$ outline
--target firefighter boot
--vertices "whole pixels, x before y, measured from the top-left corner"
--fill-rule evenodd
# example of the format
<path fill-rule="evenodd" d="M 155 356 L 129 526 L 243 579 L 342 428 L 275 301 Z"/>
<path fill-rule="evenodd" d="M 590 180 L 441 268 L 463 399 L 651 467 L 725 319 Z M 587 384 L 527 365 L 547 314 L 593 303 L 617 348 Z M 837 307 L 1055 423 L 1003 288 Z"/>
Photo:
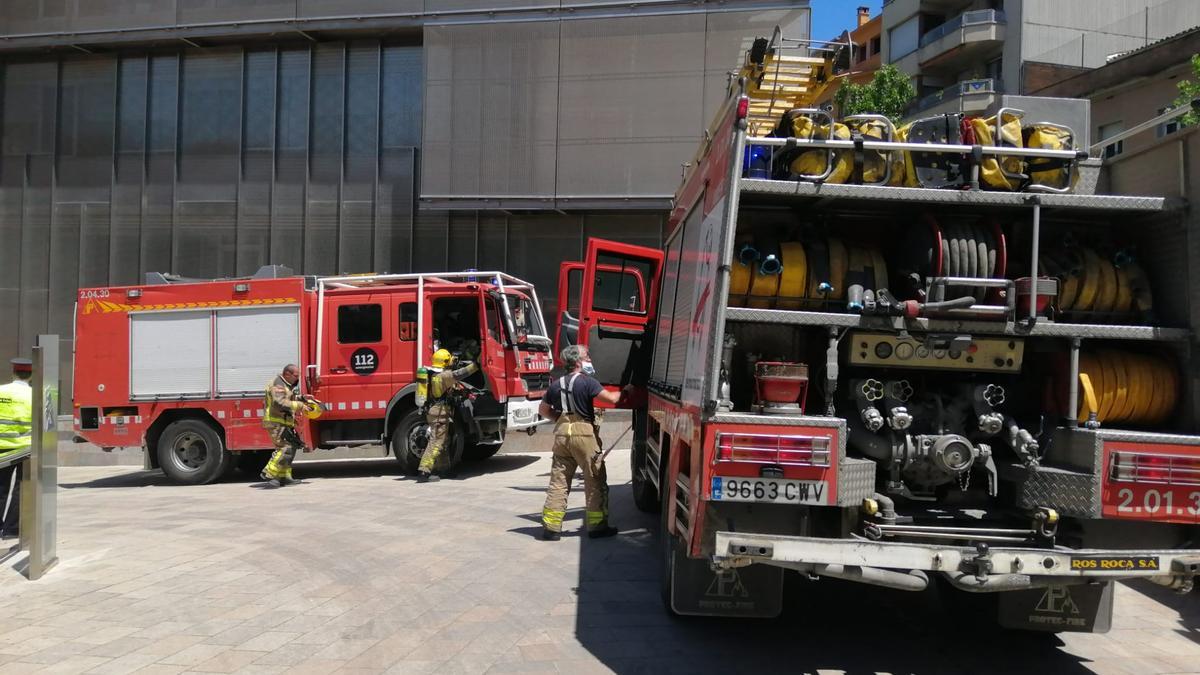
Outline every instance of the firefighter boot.
<path fill-rule="evenodd" d="M 604 527 L 592 530 L 588 530 L 587 536 L 592 539 L 605 538 L 617 535 L 620 531 L 618 529 L 610 525 L 605 525 Z"/>
<path fill-rule="evenodd" d="M 561 538 L 561 533 L 558 531 L 552 530 L 544 526 L 541 535 L 541 539 L 545 541 L 559 541 Z"/>
<path fill-rule="evenodd" d="M 440 476 L 427 472 L 423 471 L 418 474 L 417 482 L 420 483 L 435 482 L 440 481 Z"/>

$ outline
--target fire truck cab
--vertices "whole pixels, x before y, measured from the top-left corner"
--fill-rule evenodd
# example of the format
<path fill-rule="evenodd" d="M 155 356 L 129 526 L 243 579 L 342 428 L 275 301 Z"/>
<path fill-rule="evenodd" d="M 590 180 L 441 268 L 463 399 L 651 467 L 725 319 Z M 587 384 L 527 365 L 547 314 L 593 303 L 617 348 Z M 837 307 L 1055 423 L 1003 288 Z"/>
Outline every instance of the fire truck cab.
<path fill-rule="evenodd" d="M 256 476 L 269 457 L 270 439 L 262 425 L 267 385 L 290 362 L 302 371 L 300 390 L 324 402 L 320 418 L 298 420 L 298 429 L 308 446 L 319 448 L 381 444 L 392 451 L 405 472 L 415 472 L 428 432 L 422 410 L 415 405 L 416 372 L 440 347 L 479 365 L 480 371 L 466 379 L 472 408 L 453 437 L 443 468 L 496 453 L 508 432 L 536 428 L 538 402 L 548 383 L 552 359 L 536 291 L 530 283 L 496 272 L 315 277 L 294 276 L 286 268 L 266 267 L 250 278 L 202 281 L 151 273 L 142 286 L 81 289 L 76 314 L 74 425 L 78 436 L 103 447 L 142 445 L 147 468 L 159 468 L 177 483 L 210 483 L 238 467 Z"/>

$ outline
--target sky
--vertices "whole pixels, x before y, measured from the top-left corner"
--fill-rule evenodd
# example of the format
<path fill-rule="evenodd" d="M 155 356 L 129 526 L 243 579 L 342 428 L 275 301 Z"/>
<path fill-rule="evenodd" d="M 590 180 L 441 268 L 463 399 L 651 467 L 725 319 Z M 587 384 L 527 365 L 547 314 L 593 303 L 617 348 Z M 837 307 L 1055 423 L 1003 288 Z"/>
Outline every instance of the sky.
<path fill-rule="evenodd" d="M 884 0 L 810 0 L 810 5 L 812 9 L 812 38 L 818 40 L 831 40 L 839 35 L 842 31 L 856 26 L 857 18 L 857 6 L 868 6 L 871 10 L 871 17 L 879 14 Z"/>

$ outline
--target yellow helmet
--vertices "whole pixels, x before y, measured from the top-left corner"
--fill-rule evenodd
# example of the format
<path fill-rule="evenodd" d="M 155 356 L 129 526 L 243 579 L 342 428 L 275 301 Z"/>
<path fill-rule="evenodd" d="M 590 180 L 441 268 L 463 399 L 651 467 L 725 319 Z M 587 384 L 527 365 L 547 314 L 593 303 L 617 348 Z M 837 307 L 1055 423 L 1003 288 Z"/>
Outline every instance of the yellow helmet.
<path fill-rule="evenodd" d="M 323 414 L 323 406 L 320 402 L 313 400 L 315 401 L 306 401 L 304 413 L 308 419 L 318 419 Z"/>
<path fill-rule="evenodd" d="M 433 354 L 432 361 L 432 366 L 436 368 L 446 368 L 452 365 L 454 358 L 452 354 L 447 349 L 439 349 Z"/>

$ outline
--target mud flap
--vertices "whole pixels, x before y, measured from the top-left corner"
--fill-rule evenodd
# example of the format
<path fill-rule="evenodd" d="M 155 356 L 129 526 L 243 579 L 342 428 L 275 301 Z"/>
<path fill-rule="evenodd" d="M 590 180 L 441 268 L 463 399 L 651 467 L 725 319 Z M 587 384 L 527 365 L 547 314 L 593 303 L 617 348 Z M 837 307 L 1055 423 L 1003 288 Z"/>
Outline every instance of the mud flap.
<path fill-rule="evenodd" d="M 1059 586 L 1023 591 L 1004 592 L 999 594 L 999 624 L 1004 628 L 1035 631 L 1104 633 L 1110 630 L 1113 610 L 1114 582 L 1104 582 L 1099 584 Z"/>
<path fill-rule="evenodd" d="M 759 564 L 718 573 L 714 572 L 706 560 L 691 559 L 676 549 L 671 560 L 671 603 L 673 611 L 683 615 L 762 618 L 772 618 L 780 615 L 782 604 L 783 569 Z"/>

